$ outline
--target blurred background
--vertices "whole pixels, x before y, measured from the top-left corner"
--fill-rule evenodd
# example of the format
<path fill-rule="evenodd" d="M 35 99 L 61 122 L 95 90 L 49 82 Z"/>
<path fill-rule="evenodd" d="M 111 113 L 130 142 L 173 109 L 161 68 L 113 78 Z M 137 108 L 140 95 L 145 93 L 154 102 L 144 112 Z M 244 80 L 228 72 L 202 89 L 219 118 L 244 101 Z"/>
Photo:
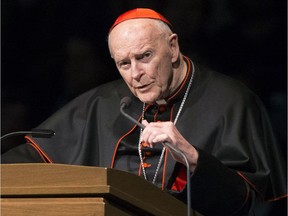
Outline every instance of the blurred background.
<path fill-rule="evenodd" d="M 2 0 L 1 63 L 1 134 L 19 130 L 29 130 L 35 127 L 70 100 L 84 92 L 103 83 L 120 78 L 109 53 L 106 39 L 108 30 L 118 15 L 127 10 L 137 7 L 148 7 L 156 10 L 163 14 L 173 25 L 174 30 L 178 35 L 182 52 L 190 57 L 197 63 L 203 64 L 217 71 L 228 75 L 240 80 L 260 96 L 268 111 L 277 138 L 286 158 L 287 132 L 287 96 L 286 92 L 287 72 L 287 0 L 242 0 L 238 1 L 224 0 L 117 0 L 94 1 L 82 0 Z M 7 149 L 2 146 L 2 152 Z"/>

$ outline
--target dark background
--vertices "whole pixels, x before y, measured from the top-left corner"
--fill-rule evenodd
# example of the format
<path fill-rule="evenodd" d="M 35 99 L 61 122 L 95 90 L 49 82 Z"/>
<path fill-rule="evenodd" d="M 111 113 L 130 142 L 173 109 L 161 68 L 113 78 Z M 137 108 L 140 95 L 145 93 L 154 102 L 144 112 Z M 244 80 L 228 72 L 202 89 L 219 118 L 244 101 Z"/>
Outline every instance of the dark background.
<path fill-rule="evenodd" d="M 192 58 L 195 62 L 205 64 L 213 69 L 241 80 L 260 96 L 266 106 L 280 146 L 286 157 L 287 131 L 286 97 L 287 65 L 287 6 L 286 0 L 241 0 L 237 1 L 225 0 L 134 0 L 77 1 L 69 0 L 2 0 L 1 31 L 1 131 L 2 135 L 9 132 L 19 130 L 28 130 L 36 126 L 71 99 L 85 91 L 102 83 L 119 78 L 116 68 L 109 55 L 106 38 L 108 30 L 118 15 L 127 10 L 137 7 L 149 7 L 162 13 L 173 25 L 173 29 L 179 36 L 180 44 L 182 52 Z"/>

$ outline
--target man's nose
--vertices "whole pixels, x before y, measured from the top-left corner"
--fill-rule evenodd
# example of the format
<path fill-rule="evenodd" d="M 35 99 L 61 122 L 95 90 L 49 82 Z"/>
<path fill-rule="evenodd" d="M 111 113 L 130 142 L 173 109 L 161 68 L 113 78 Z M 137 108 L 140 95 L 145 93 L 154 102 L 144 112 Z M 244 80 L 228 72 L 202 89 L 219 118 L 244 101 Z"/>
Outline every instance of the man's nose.
<path fill-rule="evenodd" d="M 142 66 L 141 68 L 141 64 L 140 64 L 136 61 L 137 62 L 132 62 L 131 65 L 131 74 L 132 78 L 138 81 L 140 80 L 141 76 L 144 72 Z"/>

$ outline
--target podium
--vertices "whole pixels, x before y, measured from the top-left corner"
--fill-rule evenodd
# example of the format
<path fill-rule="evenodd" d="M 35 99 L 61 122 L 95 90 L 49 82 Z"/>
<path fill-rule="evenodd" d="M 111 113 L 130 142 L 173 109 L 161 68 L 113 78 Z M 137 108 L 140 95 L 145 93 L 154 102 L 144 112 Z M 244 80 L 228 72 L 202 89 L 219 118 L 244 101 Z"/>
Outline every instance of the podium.
<path fill-rule="evenodd" d="M 107 215 L 123 216 L 134 215 L 168 215 L 179 216 L 187 215 L 187 208 L 185 204 L 141 178 L 133 174 L 113 169 L 96 167 L 54 164 L 3 164 L 1 167 L 1 212 L 3 216 L 24 216 L 28 215 L 55 216 L 94 215 L 98 216 Z M 192 216 L 201 215 L 191 210 Z"/>

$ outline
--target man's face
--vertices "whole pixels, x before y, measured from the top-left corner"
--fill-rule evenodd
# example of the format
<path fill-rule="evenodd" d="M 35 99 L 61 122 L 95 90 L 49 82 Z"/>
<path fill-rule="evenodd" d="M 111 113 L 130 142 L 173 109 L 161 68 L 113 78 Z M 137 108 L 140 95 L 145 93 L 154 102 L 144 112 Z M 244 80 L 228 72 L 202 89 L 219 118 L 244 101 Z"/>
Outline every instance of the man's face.
<path fill-rule="evenodd" d="M 176 61 L 173 57 L 175 51 L 171 44 L 177 39 L 171 39 L 172 37 L 167 34 L 166 35 L 156 27 L 154 20 L 146 19 L 136 19 L 130 20 L 121 23 L 112 30 L 109 37 L 109 46 L 111 54 L 121 75 L 134 95 L 139 98 L 143 102 L 148 103 L 152 103 L 165 97 L 169 96 L 172 87 L 171 83 L 173 83 L 173 76 L 172 63 Z"/>

